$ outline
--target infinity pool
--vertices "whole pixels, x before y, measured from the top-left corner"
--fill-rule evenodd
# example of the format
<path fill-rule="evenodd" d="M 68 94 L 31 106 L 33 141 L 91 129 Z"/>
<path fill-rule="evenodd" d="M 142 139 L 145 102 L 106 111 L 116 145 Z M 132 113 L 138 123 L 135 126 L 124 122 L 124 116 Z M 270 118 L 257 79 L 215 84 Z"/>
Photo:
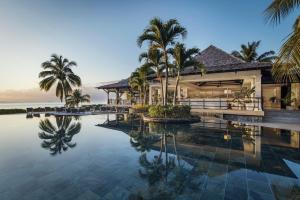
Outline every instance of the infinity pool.
<path fill-rule="evenodd" d="M 0 199 L 26 199 L 30 200 L 37 199 L 109 199 L 113 200 L 124 199 L 136 200 L 145 199 L 228 199 L 295 199 L 300 198 L 300 169 L 299 132 L 262 127 L 248 126 L 232 122 L 227 122 L 214 119 L 207 119 L 199 123 L 188 125 L 175 125 L 145 124 L 138 118 L 133 119 L 123 115 L 104 115 L 84 116 L 79 118 L 65 117 L 41 117 L 27 118 L 23 115 L 0 116 Z"/>

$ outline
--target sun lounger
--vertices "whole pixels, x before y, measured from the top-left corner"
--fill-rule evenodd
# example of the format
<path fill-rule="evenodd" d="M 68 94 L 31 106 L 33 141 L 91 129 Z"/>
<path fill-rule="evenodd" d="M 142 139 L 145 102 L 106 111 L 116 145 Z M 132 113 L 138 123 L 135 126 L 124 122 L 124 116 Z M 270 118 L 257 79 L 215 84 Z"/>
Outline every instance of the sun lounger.
<path fill-rule="evenodd" d="M 50 107 L 45 107 L 45 112 L 51 112 L 52 111 Z"/>

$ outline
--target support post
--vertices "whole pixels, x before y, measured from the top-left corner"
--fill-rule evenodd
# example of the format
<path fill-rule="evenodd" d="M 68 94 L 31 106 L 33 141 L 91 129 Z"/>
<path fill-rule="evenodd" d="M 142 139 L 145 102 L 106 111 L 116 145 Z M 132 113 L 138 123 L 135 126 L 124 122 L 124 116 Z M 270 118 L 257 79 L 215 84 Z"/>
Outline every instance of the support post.
<path fill-rule="evenodd" d="M 119 94 L 119 90 L 117 88 L 116 93 L 116 104 L 119 105 L 119 97 L 120 99 Z"/>
<path fill-rule="evenodd" d="M 109 92 L 110 94 L 109 90 L 104 90 L 107 94 L 107 105 L 111 104 L 110 103 L 109 98 Z"/>

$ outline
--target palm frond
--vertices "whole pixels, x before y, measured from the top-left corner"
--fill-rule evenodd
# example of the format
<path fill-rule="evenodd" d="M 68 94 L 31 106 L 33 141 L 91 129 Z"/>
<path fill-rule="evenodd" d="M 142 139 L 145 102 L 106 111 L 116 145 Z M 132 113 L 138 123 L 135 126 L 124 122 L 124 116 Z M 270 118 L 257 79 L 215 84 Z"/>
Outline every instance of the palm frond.
<path fill-rule="evenodd" d="M 54 85 L 57 80 L 54 76 L 50 76 L 44 79 L 39 82 L 40 89 L 45 91 L 49 91 L 50 88 Z"/>
<path fill-rule="evenodd" d="M 292 12 L 292 11 L 300 6 L 300 0 L 273 0 L 273 2 L 269 5 L 265 11 L 264 11 L 267 22 L 269 22 L 275 24 L 276 24 L 280 23 L 281 19 L 284 18 Z"/>
<path fill-rule="evenodd" d="M 294 82 L 299 80 L 300 74 L 300 61 L 299 63 L 300 57 L 300 17 L 298 17 L 295 24 L 294 25 L 294 31 L 290 34 L 288 38 L 284 43 L 280 50 L 278 57 L 278 58 L 275 62 L 272 69 L 272 73 L 276 81 L 290 81 Z"/>

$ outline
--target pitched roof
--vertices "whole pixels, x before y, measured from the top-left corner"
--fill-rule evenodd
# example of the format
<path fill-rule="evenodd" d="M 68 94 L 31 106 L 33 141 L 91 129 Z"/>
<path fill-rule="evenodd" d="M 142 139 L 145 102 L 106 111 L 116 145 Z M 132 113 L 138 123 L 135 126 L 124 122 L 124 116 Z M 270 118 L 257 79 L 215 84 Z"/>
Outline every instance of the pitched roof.
<path fill-rule="evenodd" d="M 128 79 L 123 79 L 118 82 L 105 85 L 103 85 L 95 88 L 100 89 L 123 89 L 131 87 L 129 86 Z"/>
<path fill-rule="evenodd" d="M 195 57 L 198 61 L 202 62 L 206 67 L 217 66 L 228 65 L 245 63 L 244 61 L 231 55 L 224 51 L 212 45 L 211 45 L 208 47 Z"/>
<path fill-rule="evenodd" d="M 250 62 L 252 63 L 247 62 L 235 57 L 228 53 L 212 45 L 209 46 L 209 47 L 204 50 L 198 55 L 194 58 L 205 65 L 206 71 L 208 73 L 216 73 L 220 72 L 237 71 L 250 70 L 266 68 L 270 68 L 272 67 L 272 63 L 266 62 Z M 194 68 L 192 67 L 183 70 L 182 75 L 195 74 L 199 73 L 199 70 L 192 69 Z"/>

